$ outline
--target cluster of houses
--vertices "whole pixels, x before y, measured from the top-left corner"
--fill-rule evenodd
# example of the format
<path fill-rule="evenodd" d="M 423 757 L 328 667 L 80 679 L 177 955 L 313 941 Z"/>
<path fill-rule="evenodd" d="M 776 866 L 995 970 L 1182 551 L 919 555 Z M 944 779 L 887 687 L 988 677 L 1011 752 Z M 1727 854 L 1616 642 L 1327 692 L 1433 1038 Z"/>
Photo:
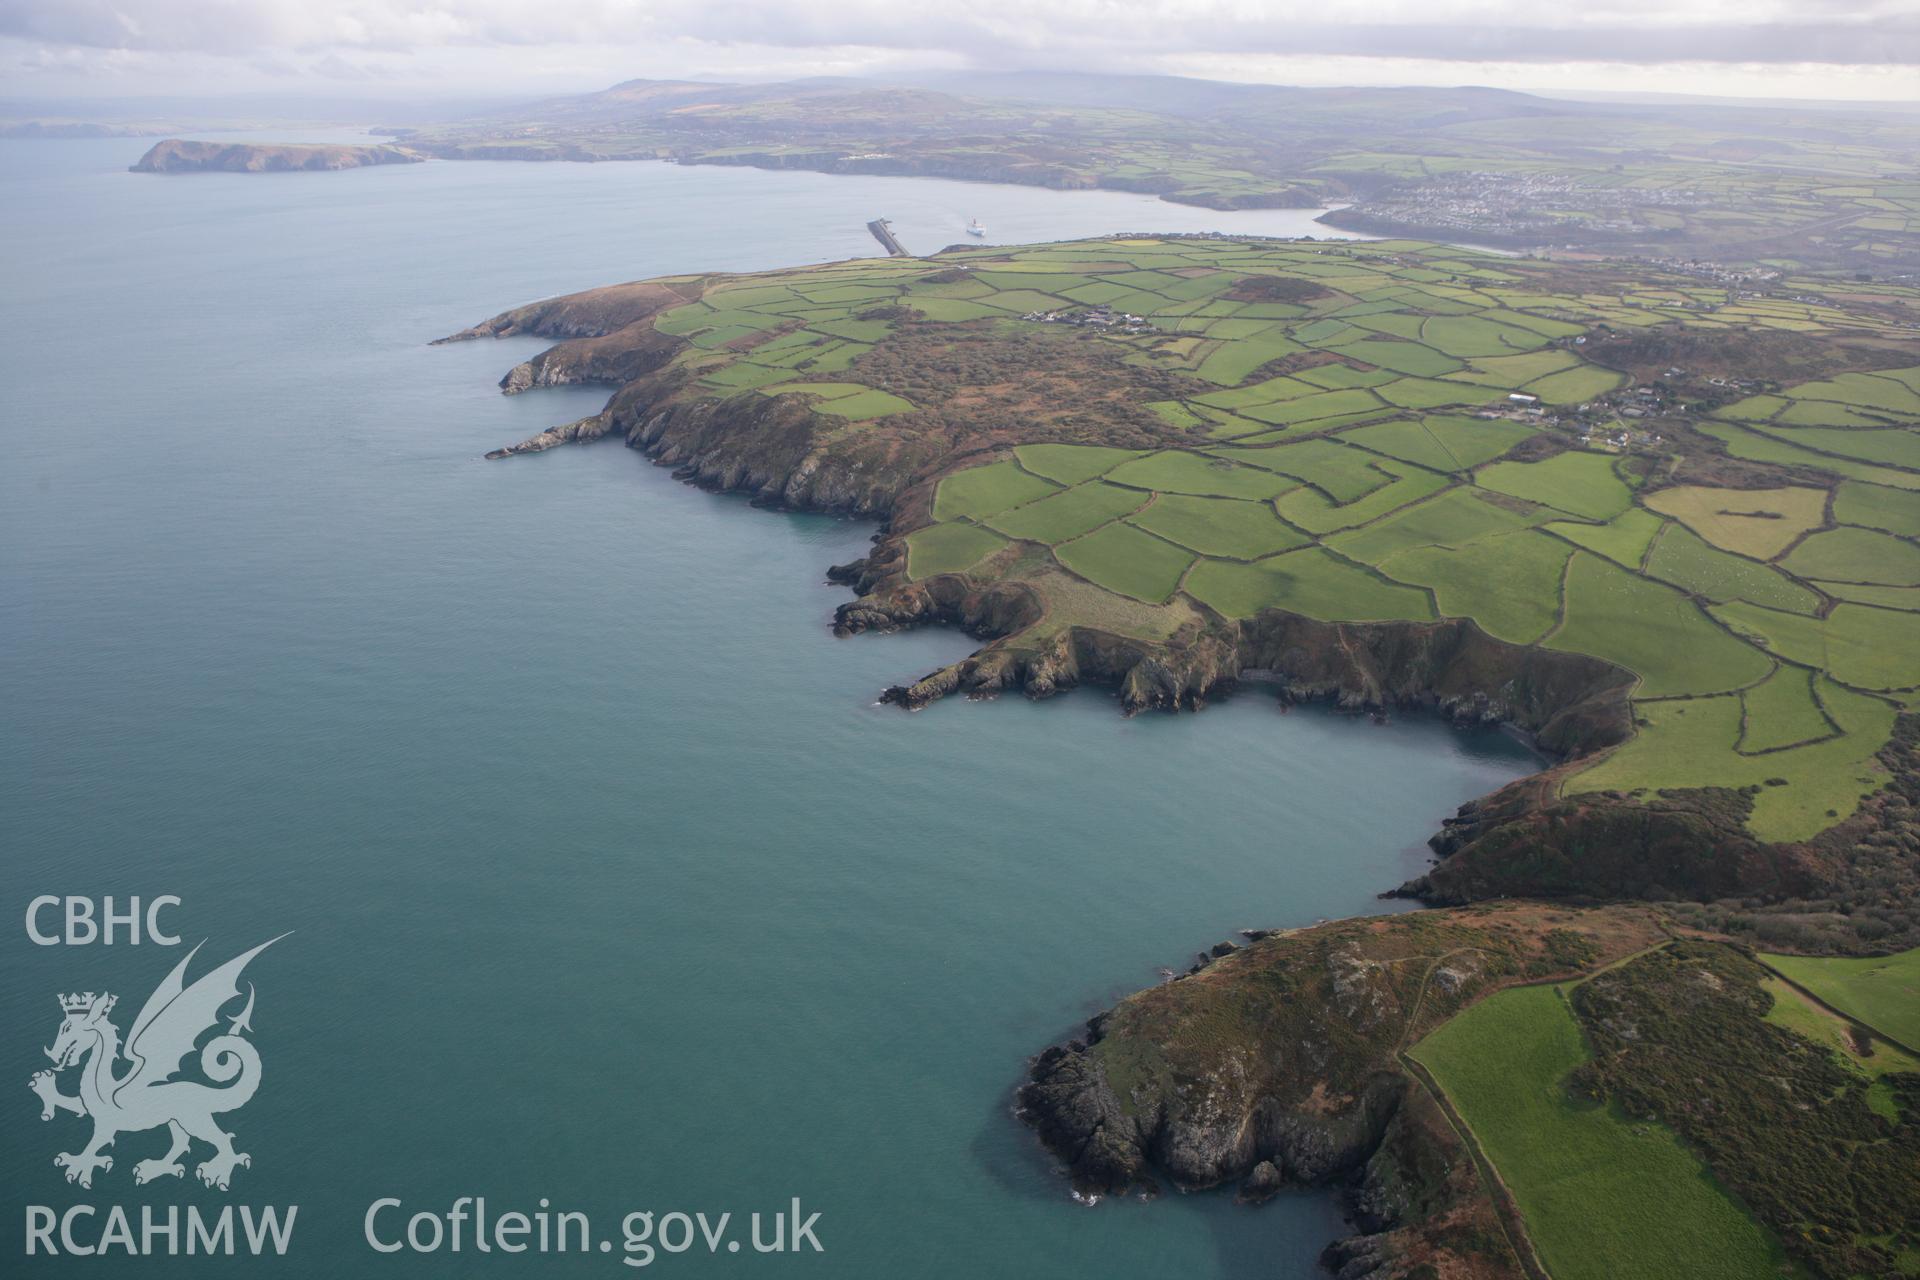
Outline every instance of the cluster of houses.
<path fill-rule="evenodd" d="M 1533 237 L 1577 227 L 1584 233 L 1604 232 L 1642 234 L 1656 229 L 1641 215 L 1645 208 L 1693 209 L 1704 204 L 1698 191 L 1637 187 L 1610 189 L 1567 175 L 1475 171 L 1445 175 L 1389 189 L 1356 206 L 1354 212 L 1382 222 L 1498 237 Z M 1567 209 L 1589 209 L 1589 216 L 1578 218 L 1556 211 Z"/>
<path fill-rule="evenodd" d="M 1625 452 L 1643 443 L 1656 448 L 1661 442 L 1663 437 L 1657 433 L 1638 433 L 1620 424 L 1614 424 L 1611 428 L 1600 429 L 1590 428 L 1582 431 L 1578 438 L 1581 446 L 1588 448 L 1604 448 Z"/>
<path fill-rule="evenodd" d="M 1608 394 L 1591 401 L 1550 413 L 1537 396 L 1522 392 L 1509 393 L 1505 402 L 1480 409 L 1476 415 L 1483 418 L 1519 420 L 1555 428 L 1567 428 L 1577 432 L 1580 447 L 1627 451 L 1639 448 L 1658 448 L 1664 440 L 1659 433 L 1633 427 L 1624 420 L 1656 417 L 1670 410 L 1668 398 L 1663 388 L 1642 386 Z M 1684 370 L 1669 369 L 1668 376 L 1684 376 Z"/>
<path fill-rule="evenodd" d="M 1104 304 L 1090 307 L 1061 311 L 1031 311 L 1023 314 L 1022 319 L 1030 322 L 1079 326 L 1131 334 L 1157 332 L 1156 328 L 1146 317 L 1126 312 L 1116 312 Z"/>
<path fill-rule="evenodd" d="M 1727 285 L 1736 290 L 1748 285 L 1763 284 L 1779 280 L 1783 274 L 1778 270 L 1762 267 L 1735 268 L 1711 261 L 1697 259 L 1655 258 L 1650 260 L 1650 264 L 1671 273 L 1685 275 Z"/>

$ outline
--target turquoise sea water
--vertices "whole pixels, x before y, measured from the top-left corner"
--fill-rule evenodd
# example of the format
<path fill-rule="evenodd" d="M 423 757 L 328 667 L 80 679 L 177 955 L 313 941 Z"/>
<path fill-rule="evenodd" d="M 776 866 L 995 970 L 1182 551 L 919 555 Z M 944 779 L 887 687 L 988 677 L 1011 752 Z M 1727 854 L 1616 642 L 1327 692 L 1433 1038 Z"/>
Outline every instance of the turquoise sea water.
<path fill-rule="evenodd" d="M 1122 718 L 1107 695 L 939 705 L 917 716 L 873 705 L 876 691 L 968 651 L 951 632 L 833 640 L 825 566 L 859 554 L 871 528 L 694 491 L 611 443 L 486 464 L 481 452 L 598 408 L 602 390 L 499 397 L 493 381 L 538 342 L 425 346 L 426 340 L 541 295 L 664 272 L 756 268 L 875 252 L 861 224 L 884 214 L 914 249 L 956 240 L 970 215 L 1009 241 L 1137 230 L 1316 231 L 1300 212 L 1222 215 L 1131 196 L 662 166 L 433 165 L 322 175 L 162 178 L 124 174 L 142 141 L 0 143 L 7 405 L 0 485 L 0 1052 L 0 1271 L 10 1275 L 628 1275 L 621 1255 L 375 1254 L 361 1239 L 368 1204 L 392 1196 L 409 1213 L 484 1194 L 493 1210 L 582 1209 L 613 1242 L 628 1210 L 749 1214 L 803 1201 L 824 1254 L 658 1254 L 650 1270 L 703 1275 L 1304 1276 L 1341 1223 L 1331 1196 L 1305 1193 L 1250 1211 L 1219 1195 L 1078 1207 L 1009 1108 L 1027 1056 L 1231 930 L 1381 909 L 1372 896 L 1423 865 L 1423 839 L 1453 806 L 1530 767 L 1519 747 L 1415 718 L 1387 727 L 1243 696 L 1198 716 Z M 121 1029 L 185 948 L 34 946 L 21 924 L 36 894 L 181 897 L 164 921 L 215 962 L 291 929 L 252 965 L 261 1092 L 224 1121 L 253 1158 L 227 1194 L 175 1179 L 135 1188 L 131 1165 L 165 1146 L 159 1131 L 123 1135 L 90 1192 L 65 1184 L 51 1158 L 83 1140 L 76 1117 L 42 1123 L 26 1083 L 59 1025 L 58 991 L 115 990 Z M 26 1206 L 299 1205 L 287 1257 L 56 1261 L 23 1255 Z"/>

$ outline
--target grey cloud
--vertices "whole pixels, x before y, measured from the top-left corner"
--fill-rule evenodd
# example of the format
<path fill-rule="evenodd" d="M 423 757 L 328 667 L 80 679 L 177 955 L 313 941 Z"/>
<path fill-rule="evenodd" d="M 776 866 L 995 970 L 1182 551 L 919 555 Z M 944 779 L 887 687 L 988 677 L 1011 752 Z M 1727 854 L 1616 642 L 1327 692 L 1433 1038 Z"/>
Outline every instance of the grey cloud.
<path fill-rule="evenodd" d="M 1814 0 L 1740 19 L 1719 0 L 1610 0 L 1582 8 L 1546 9 L 1512 0 L 1467 0 L 1445 10 L 1447 20 L 1391 21 L 1389 9 L 1367 22 L 1300 20 L 1308 4 L 1262 6 L 1063 0 L 1043 6 L 1009 0 L 969 0 L 935 7 L 862 0 L 796 3 L 745 0 L 355 0 L 332 4 L 298 0 L 0 0 L 0 35 L 79 48 L 193 52 L 253 57 L 341 48 L 404 51 L 443 46 L 523 46 L 692 40 L 722 47 L 757 46 L 793 50 L 858 47 L 896 52 L 947 51 L 987 65 L 1102 66 L 1171 54 L 1358 56 L 1517 63 L 1588 62 L 1822 63 L 1869 66 L 1920 62 L 1920 16 L 1904 3 L 1876 7 L 1872 0 Z"/>

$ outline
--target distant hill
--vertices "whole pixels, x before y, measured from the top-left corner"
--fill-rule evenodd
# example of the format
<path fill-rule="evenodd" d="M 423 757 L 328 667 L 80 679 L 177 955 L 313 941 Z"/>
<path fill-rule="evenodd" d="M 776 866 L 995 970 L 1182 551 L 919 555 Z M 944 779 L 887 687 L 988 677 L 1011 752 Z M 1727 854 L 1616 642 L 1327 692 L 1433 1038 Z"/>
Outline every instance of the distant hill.
<path fill-rule="evenodd" d="M 1342 226 L 1507 246 L 1876 272 L 1920 271 L 1920 121 L 1908 113 L 1724 104 L 1572 101 L 1484 87 L 1304 88 L 1165 77 L 1031 71 L 914 73 L 884 81 L 827 77 L 762 84 L 644 80 L 488 112 L 428 128 L 389 131 L 417 150 L 443 158 L 595 161 L 647 159 L 850 173 L 932 176 L 1072 189 L 1121 189 L 1214 209 L 1343 205 Z"/>

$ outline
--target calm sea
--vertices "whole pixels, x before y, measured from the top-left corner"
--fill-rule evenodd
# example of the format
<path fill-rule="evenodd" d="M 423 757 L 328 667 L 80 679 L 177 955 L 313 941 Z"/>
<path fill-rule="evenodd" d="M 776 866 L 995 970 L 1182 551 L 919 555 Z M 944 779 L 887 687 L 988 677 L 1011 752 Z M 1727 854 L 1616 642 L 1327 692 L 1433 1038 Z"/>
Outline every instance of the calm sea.
<path fill-rule="evenodd" d="M 0 143 L 6 405 L 0 499 L 0 1082 L 0 1270 L 12 1275 L 622 1276 L 625 1213 L 732 1213 L 732 1239 L 799 1197 L 824 1254 L 656 1253 L 653 1269 L 705 1276 L 1304 1276 L 1341 1223 L 1330 1195 L 1300 1194 L 1255 1211 L 1209 1195 L 1077 1207 L 1009 1107 L 1027 1055 L 1231 931 L 1380 909 L 1373 896 L 1423 865 L 1423 838 L 1453 806 L 1529 768 L 1514 744 L 1411 718 L 1388 728 L 1246 696 L 1196 716 L 1122 718 L 1106 695 L 939 705 L 917 716 L 874 705 L 876 691 L 969 651 L 955 633 L 832 639 L 826 567 L 861 552 L 868 525 L 764 512 L 683 486 L 616 444 L 486 464 L 482 452 L 598 408 L 604 391 L 498 396 L 493 380 L 538 342 L 426 346 L 427 340 L 534 297 L 658 273 L 771 267 L 877 252 L 862 223 L 886 215 L 911 249 L 957 241 L 973 215 L 1009 242 L 1141 230 L 1318 231 L 1301 212 L 1220 215 L 1134 196 L 657 165 L 436 164 L 325 175 L 157 177 L 126 174 L 144 141 Z M 121 1030 L 186 947 L 34 945 L 23 926 L 30 899 L 179 896 L 159 923 L 203 950 L 193 973 L 289 930 L 248 969 L 264 1081 L 253 1102 L 223 1119 L 252 1160 L 225 1194 L 187 1178 L 134 1187 L 133 1164 L 164 1149 L 161 1130 L 123 1134 L 90 1192 L 65 1183 L 51 1158 L 84 1140 L 76 1116 L 43 1123 L 27 1084 L 59 1026 L 58 992 L 114 990 Z M 110 1207 L 299 1206 L 285 1258 L 26 1259 L 28 1206 L 80 1206 L 78 1242 L 97 1242 Z M 490 1213 L 583 1210 L 610 1254 L 374 1253 L 362 1239 L 367 1206 L 389 1197 L 382 1237 L 465 1196 L 486 1196 Z"/>

